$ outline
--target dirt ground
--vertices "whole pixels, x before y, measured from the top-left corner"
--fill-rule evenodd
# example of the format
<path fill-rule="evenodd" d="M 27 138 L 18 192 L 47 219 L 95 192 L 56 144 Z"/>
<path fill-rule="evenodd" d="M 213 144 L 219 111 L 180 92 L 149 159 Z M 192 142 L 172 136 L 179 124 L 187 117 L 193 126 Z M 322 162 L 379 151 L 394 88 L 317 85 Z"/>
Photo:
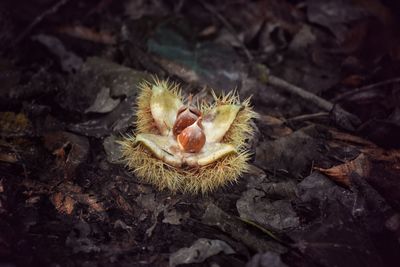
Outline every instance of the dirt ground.
<path fill-rule="evenodd" d="M 326 0 L 195 1 L 183 0 L 85 0 L 10 0 L 0 2 L 0 266 L 228 266 L 232 267 L 335 266 L 399 266 L 400 260 L 400 20 L 400 4 L 395 1 L 377 0 Z M 184 94 L 208 97 L 212 87 L 218 95 L 236 89 L 242 99 L 252 96 L 252 104 L 259 117 L 252 122 L 256 134 L 248 142 L 252 154 L 250 170 L 235 183 L 202 196 L 161 191 L 135 177 L 122 163 L 118 139 L 134 132 L 135 108 L 139 83 L 155 76 L 180 83 Z"/>

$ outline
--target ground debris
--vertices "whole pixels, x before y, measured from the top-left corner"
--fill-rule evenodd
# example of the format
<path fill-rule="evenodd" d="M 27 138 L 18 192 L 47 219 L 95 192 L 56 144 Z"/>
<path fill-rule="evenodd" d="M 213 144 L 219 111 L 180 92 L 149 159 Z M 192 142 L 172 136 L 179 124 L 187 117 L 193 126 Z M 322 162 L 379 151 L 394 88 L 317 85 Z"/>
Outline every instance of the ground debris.
<path fill-rule="evenodd" d="M 236 204 L 239 213 L 241 218 L 255 222 L 268 229 L 276 230 L 287 230 L 299 226 L 299 220 L 290 203 L 288 200 L 279 200 L 271 201 L 267 199 L 268 195 L 264 192 L 255 189 L 251 189 L 243 193 L 243 194 Z"/>
<path fill-rule="evenodd" d="M 400 246 L 400 104 L 400 4 L 395 1 L 372 0 L 364 1 L 327 0 L 283 1 L 201 1 L 139 0 L 111 1 L 30 0 L 0 2 L 0 266 L 168 266 L 295 267 L 398 266 Z M 255 134 L 247 143 L 251 155 L 249 170 L 234 183 L 205 195 L 193 195 L 160 191 L 140 181 L 121 164 L 118 140 L 134 132 L 138 85 L 153 78 L 181 84 L 183 97 L 193 94 L 193 104 L 201 104 L 224 92 L 236 90 L 241 100 L 249 97 L 258 117 L 253 124 Z"/>
<path fill-rule="evenodd" d="M 235 239 L 239 240 L 249 247 L 256 251 L 274 251 L 280 253 L 282 253 L 286 251 L 285 247 L 273 241 L 264 239 L 251 232 L 245 225 L 242 221 L 228 214 L 213 204 L 209 204 L 202 218 L 202 222 L 208 225 L 216 226 L 217 227 L 231 236 Z"/>
<path fill-rule="evenodd" d="M 174 267 L 181 264 L 198 263 L 202 262 L 206 259 L 212 256 L 222 252 L 226 254 L 232 254 L 236 252 L 232 249 L 229 245 L 223 241 L 219 240 L 212 240 L 201 238 L 194 242 L 192 246 L 188 248 L 183 248 L 177 251 L 170 255 L 169 266 Z"/>

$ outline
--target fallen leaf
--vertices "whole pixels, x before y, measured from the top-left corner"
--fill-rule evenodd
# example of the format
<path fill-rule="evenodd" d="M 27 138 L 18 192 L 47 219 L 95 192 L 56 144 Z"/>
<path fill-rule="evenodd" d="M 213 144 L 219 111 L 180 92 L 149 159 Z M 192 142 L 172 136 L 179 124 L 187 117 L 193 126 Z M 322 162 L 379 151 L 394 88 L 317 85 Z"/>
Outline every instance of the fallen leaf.
<path fill-rule="evenodd" d="M 5 152 L 0 152 L 0 161 L 3 162 L 12 163 L 16 163 L 18 160 L 17 155 L 15 153 Z"/>
<path fill-rule="evenodd" d="M 119 163 L 122 157 L 122 153 L 120 145 L 117 143 L 118 137 L 114 135 L 109 135 L 111 136 L 106 137 L 103 142 L 103 147 L 106 153 L 107 157 L 107 161 L 111 163 Z"/>
<path fill-rule="evenodd" d="M 384 230 L 378 226 L 385 222 L 386 214 L 391 214 L 391 208 L 373 188 L 361 176 L 353 175 L 351 191 L 340 186 L 324 175 L 318 172 L 314 172 L 298 184 L 299 190 L 299 199 L 294 201 L 302 222 L 301 226 L 288 234 L 295 242 L 294 246 L 298 248 L 311 261 L 307 264 L 300 264 L 299 266 L 382 266 L 392 266 L 382 263 L 387 260 L 376 252 L 377 245 L 381 248 L 382 244 L 390 244 L 395 237 L 389 236 L 379 242 L 374 236 L 384 234 Z M 394 257 L 388 253 L 387 261 L 391 262 Z M 398 247 L 398 243 L 393 246 Z"/>
<path fill-rule="evenodd" d="M 315 167 L 314 169 L 318 170 L 332 179 L 337 182 L 342 184 L 346 186 L 350 186 L 350 176 L 352 173 L 356 173 L 362 177 L 368 176 L 370 172 L 371 166 L 370 160 L 368 158 L 365 154 L 362 153 L 353 160 L 351 160 L 343 164 L 338 165 L 327 169 Z"/>
<path fill-rule="evenodd" d="M 272 252 L 268 251 L 268 252 L 256 254 L 252 258 L 246 265 L 246 267 L 287 267 L 287 265 L 282 261 L 281 256 L 277 253 Z"/>
<path fill-rule="evenodd" d="M 287 230 L 295 227 L 299 225 L 299 219 L 292 207 L 289 200 L 282 199 L 274 201 L 270 201 L 268 195 L 263 191 L 255 189 L 250 189 L 242 194 L 241 198 L 235 203 L 240 216 L 240 218 L 254 222 L 261 225 L 263 227 L 277 231 Z"/>
<path fill-rule="evenodd" d="M 180 212 L 175 209 L 173 209 L 168 211 L 166 210 L 164 210 L 164 218 L 162 222 L 168 224 L 175 225 L 179 225 L 186 219 L 190 217 L 189 211 L 184 213 Z"/>
<path fill-rule="evenodd" d="M 112 111 L 115 107 L 117 107 L 120 102 L 120 100 L 118 99 L 114 99 L 110 97 L 110 88 L 106 87 L 102 87 L 100 91 L 98 93 L 92 105 L 83 112 L 88 113 L 92 113 L 90 112 L 99 113 L 108 113 Z"/>
<path fill-rule="evenodd" d="M 296 177 L 300 177 L 304 174 L 309 172 L 312 162 L 322 158 L 324 154 L 322 149 L 324 141 L 322 138 L 321 134 L 316 127 L 310 126 L 298 130 L 287 136 L 285 136 L 273 141 L 266 141 L 259 143 L 256 148 L 255 165 L 261 168 L 265 169 L 267 168 L 274 171 L 279 170 L 292 174 Z"/>
<path fill-rule="evenodd" d="M 198 263 L 202 262 L 206 259 L 210 257 L 218 254 L 222 252 L 226 254 L 235 254 L 234 250 L 225 242 L 220 240 L 214 240 L 203 238 L 201 238 L 194 242 L 192 246 L 188 248 L 183 248 L 171 254 L 169 260 L 169 266 L 174 267 L 181 264 Z"/>
<path fill-rule="evenodd" d="M 31 122 L 28 117 L 24 114 L 23 113 L 5 112 L 0 112 L 0 135 L 3 136 L 8 137 L 21 136 L 26 135 L 32 133 L 33 127 Z"/>
<path fill-rule="evenodd" d="M 79 194 L 77 195 L 76 196 L 77 200 L 82 203 L 88 205 L 89 208 L 95 211 L 100 213 L 105 211 L 105 209 L 103 205 L 95 196 L 87 194 Z"/>
<path fill-rule="evenodd" d="M 44 144 L 46 148 L 52 152 L 56 156 L 58 168 L 63 169 L 65 177 L 73 178 L 76 168 L 82 163 L 86 160 L 90 146 L 87 138 L 70 133 L 66 132 L 53 132 L 45 134 L 44 139 Z"/>
<path fill-rule="evenodd" d="M 248 229 L 248 224 L 241 220 L 236 217 L 232 216 L 221 209 L 217 206 L 212 203 L 209 203 L 204 214 L 202 218 L 202 222 L 206 224 L 211 226 L 215 226 L 233 238 L 238 240 L 254 250 L 259 252 L 266 251 L 272 251 L 280 253 L 286 252 L 286 248 L 280 244 L 274 241 L 263 236 L 258 235 Z"/>
<path fill-rule="evenodd" d="M 259 127 L 261 132 L 265 135 L 275 139 L 281 137 L 287 136 L 294 132 L 293 131 L 293 130 L 286 126 L 284 121 L 276 117 L 271 116 L 267 115 L 260 115 L 257 119 L 259 123 Z"/>
<path fill-rule="evenodd" d="M 64 213 L 68 215 L 72 214 L 76 201 L 69 196 L 64 194 L 61 192 L 56 192 L 58 193 L 54 193 L 50 198 L 51 201 L 55 207 L 60 213 Z"/>

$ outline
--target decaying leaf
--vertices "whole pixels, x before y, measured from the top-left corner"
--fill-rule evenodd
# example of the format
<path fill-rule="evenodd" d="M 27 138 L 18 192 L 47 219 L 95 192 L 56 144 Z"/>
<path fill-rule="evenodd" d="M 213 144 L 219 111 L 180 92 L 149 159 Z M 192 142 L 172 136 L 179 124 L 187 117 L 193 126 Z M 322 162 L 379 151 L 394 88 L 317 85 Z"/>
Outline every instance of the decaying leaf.
<path fill-rule="evenodd" d="M 287 136 L 291 134 L 293 130 L 286 126 L 284 121 L 278 118 L 272 116 L 266 115 L 260 115 L 258 119 L 259 123 L 260 130 L 262 130 L 264 134 L 270 137 L 275 139 L 281 137 Z"/>
<path fill-rule="evenodd" d="M 183 213 L 176 210 L 177 209 L 173 209 L 168 211 L 166 210 L 164 210 L 164 218 L 162 222 L 165 223 L 175 225 L 180 225 L 185 219 L 189 218 L 190 214 L 187 212 Z"/>
<path fill-rule="evenodd" d="M 56 158 L 57 163 L 57 167 L 63 170 L 65 177 L 71 178 L 75 173 L 75 171 L 79 165 L 83 163 L 86 160 L 90 146 L 87 138 L 80 136 L 67 132 L 53 132 L 51 133 L 47 133 L 44 137 L 44 144 L 47 149 L 51 151 Z"/>
<path fill-rule="evenodd" d="M 5 112 L 0 112 L 0 135 L 3 136 L 7 137 L 12 136 L 22 136 L 32 132 L 33 127 L 31 122 L 28 117 L 24 114 L 23 113 Z"/>
<path fill-rule="evenodd" d="M 264 253 L 259 253 L 253 256 L 251 260 L 247 263 L 246 267 L 289 267 L 282 260 L 280 254 L 268 251 Z"/>
<path fill-rule="evenodd" d="M 363 177 L 365 177 L 369 175 L 371 167 L 371 164 L 367 156 L 362 153 L 358 157 L 353 160 L 347 162 L 327 169 L 315 167 L 315 169 L 323 173 L 328 176 L 335 181 L 340 183 L 346 186 L 350 186 L 350 174 L 355 173 Z"/>
<path fill-rule="evenodd" d="M 226 254 L 232 254 L 236 252 L 232 249 L 229 245 L 223 241 L 219 240 L 212 240 L 204 238 L 201 238 L 194 242 L 192 246 L 188 248 L 183 248 L 177 251 L 170 255 L 169 264 L 170 267 L 174 267 L 181 264 L 198 263 L 202 262 L 206 259 L 212 256 L 222 252 Z"/>
<path fill-rule="evenodd" d="M 249 230 L 246 224 L 241 220 L 229 214 L 222 210 L 217 206 L 211 203 L 209 203 L 204 214 L 202 218 L 202 222 L 208 225 L 215 226 L 233 238 L 239 240 L 254 250 L 259 252 L 266 251 L 272 251 L 282 253 L 286 251 L 286 248 L 280 244 L 269 239 L 265 235 L 264 237 L 260 236 Z"/>
<path fill-rule="evenodd" d="M 237 202 L 236 206 L 241 218 L 243 219 L 252 221 L 268 229 L 277 230 L 283 230 L 293 228 L 299 225 L 299 219 L 288 200 L 283 200 L 269 201 L 266 193 L 260 190 L 252 189 L 245 192 Z"/>
<path fill-rule="evenodd" d="M 67 195 L 65 195 L 61 192 L 57 192 L 52 195 L 50 199 L 57 210 L 61 213 L 65 213 L 68 215 L 72 214 L 76 201 L 69 196 Z"/>

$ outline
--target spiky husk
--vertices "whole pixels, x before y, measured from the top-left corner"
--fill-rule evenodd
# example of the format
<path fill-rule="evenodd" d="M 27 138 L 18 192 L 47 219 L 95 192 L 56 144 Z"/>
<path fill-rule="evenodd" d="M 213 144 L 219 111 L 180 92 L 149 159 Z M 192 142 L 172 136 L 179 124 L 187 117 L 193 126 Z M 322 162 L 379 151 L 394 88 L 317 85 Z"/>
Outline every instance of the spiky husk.
<path fill-rule="evenodd" d="M 211 164 L 197 168 L 175 168 L 154 157 L 144 146 L 135 142 L 135 138 L 131 136 L 120 142 L 122 149 L 123 160 L 127 167 L 133 171 L 137 177 L 148 183 L 155 185 L 159 190 L 168 189 L 174 192 L 179 191 L 194 194 L 212 192 L 217 188 L 227 184 L 236 182 L 240 175 L 248 170 L 248 162 L 250 155 L 248 152 L 244 151 L 237 154 L 228 155 L 224 158 Z"/>
<path fill-rule="evenodd" d="M 210 192 L 221 186 L 235 182 L 241 174 L 248 170 L 248 161 L 250 157 L 250 153 L 244 149 L 245 140 L 253 134 L 253 129 L 250 124 L 250 120 L 257 115 L 251 108 L 249 98 L 241 103 L 237 93 L 233 92 L 218 97 L 213 93 L 215 103 L 211 104 L 203 104 L 198 108 L 205 114 L 218 105 L 223 104 L 228 104 L 241 105 L 242 107 L 230 128 L 224 137 L 223 142 L 231 144 L 237 149 L 238 153 L 229 155 L 211 164 L 202 167 L 194 168 L 178 168 L 171 166 L 159 159 L 153 156 L 151 152 L 141 144 L 136 142 L 134 136 L 126 137 L 123 141 L 119 142 L 121 146 L 123 161 L 129 169 L 133 170 L 134 174 L 145 182 L 153 184 L 160 190 L 167 188 L 174 192 L 180 191 L 194 194 Z M 161 81 L 155 77 L 152 82 L 144 82 L 140 84 L 140 90 L 137 103 L 136 112 L 136 133 L 145 133 L 160 134 L 152 115 L 150 105 L 153 85 L 161 86 L 167 89 L 182 100 L 181 91 L 177 84 L 166 81 Z"/>
<path fill-rule="evenodd" d="M 212 93 L 214 100 L 214 104 L 203 104 L 200 108 L 202 112 L 206 114 L 212 109 L 219 105 L 227 104 L 236 105 L 240 105 L 242 106 L 231 126 L 224 136 L 222 142 L 231 144 L 239 150 L 244 150 L 246 143 L 246 141 L 252 137 L 254 133 L 254 129 L 251 125 L 251 120 L 258 117 L 258 113 L 254 112 L 250 104 L 250 97 L 245 100 L 241 102 L 238 94 L 236 91 L 232 91 L 227 94 L 222 94 L 221 96 L 217 96 L 213 90 Z"/>
<path fill-rule="evenodd" d="M 182 99 L 181 95 L 181 91 L 179 85 L 175 83 L 164 80 L 160 81 L 157 77 L 153 77 L 153 82 L 145 81 L 139 84 L 139 89 L 140 91 L 138 97 L 136 109 L 136 118 L 135 122 L 136 128 L 138 133 L 145 133 L 160 134 L 152 115 L 150 105 L 152 93 L 152 86 L 154 85 L 163 87 L 167 89 L 177 97 L 177 98 Z"/>

